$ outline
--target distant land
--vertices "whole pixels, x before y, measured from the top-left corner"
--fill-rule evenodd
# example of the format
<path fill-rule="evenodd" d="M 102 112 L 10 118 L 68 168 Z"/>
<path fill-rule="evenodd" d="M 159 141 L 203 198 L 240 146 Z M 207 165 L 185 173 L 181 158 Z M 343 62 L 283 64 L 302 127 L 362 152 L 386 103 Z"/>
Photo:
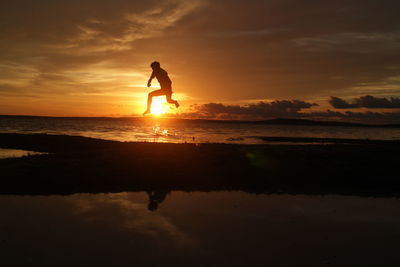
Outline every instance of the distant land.
<path fill-rule="evenodd" d="M 348 122 L 338 121 L 324 121 L 304 119 L 282 118 L 278 118 L 266 120 L 223 120 L 201 119 L 187 119 L 179 118 L 161 117 L 156 119 L 166 120 L 174 120 L 192 122 L 199 122 L 222 123 L 247 123 L 254 124 L 277 125 L 292 125 L 315 126 L 331 126 L 354 127 L 373 127 L 396 128 L 400 128 L 400 124 L 368 124 Z M 41 119 L 55 119 L 88 120 L 129 120 L 133 119 L 136 120 L 155 119 L 151 117 L 147 118 L 139 117 L 64 117 L 42 116 L 20 115 L 0 115 L 0 119 L 3 118 L 22 118 Z"/>
<path fill-rule="evenodd" d="M 330 121 L 320 121 L 316 120 L 298 119 L 292 119 L 276 118 L 278 119 L 265 120 L 253 122 L 254 123 L 264 124 L 279 125 L 307 125 L 314 126 L 312 125 L 319 126 L 339 126 L 360 127 L 391 127 L 396 128 L 400 127 L 400 124 L 370 124 L 354 123 L 350 122 Z"/>

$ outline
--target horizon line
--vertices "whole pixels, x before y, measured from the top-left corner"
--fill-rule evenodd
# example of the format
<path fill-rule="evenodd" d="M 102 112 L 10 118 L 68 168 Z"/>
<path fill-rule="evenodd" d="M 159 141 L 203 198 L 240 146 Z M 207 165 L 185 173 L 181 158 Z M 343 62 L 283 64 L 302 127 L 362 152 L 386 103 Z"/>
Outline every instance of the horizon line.
<path fill-rule="evenodd" d="M 0 118 L 3 117 L 23 117 L 38 118 L 61 119 L 149 119 L 153 120 L 158 119 L 163 119 L 193 121 L 198 121 L 234 123 L 265 123 L 288 125 L 296 125 L 296 122 L 299 123 L 304 123 L 302 124 L 297 124 L 297 125 L 316 126 L 349 126 L 372 127 L 400 127 L 400 124 L 393 123 L 379 124 L 371 124 L 356 122 L 333 120 L 318 120 L 312 119 L 294 118 L 290 118 L 276 117 L 268 119 L 248 120 L 221 119 L 203 118 L 178 118 L 174 117 L 152 116 L 144 117 L 139 115 L 135 116 L 134 115 L 128 116 L 60 116 L 38 115 L 18 115 L 0 114 Z"/>

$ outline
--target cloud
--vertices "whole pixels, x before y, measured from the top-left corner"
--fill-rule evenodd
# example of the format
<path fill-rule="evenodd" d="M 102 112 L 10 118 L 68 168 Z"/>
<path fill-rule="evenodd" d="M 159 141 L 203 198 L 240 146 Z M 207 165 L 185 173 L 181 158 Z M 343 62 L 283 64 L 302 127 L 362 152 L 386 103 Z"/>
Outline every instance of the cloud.
<path fill-rule="evenodd" d="M 161 35 L 163 30 L 174 25 L 186 15 L 201 5 L 201 1 L 195 0 L 132 1 L 120 0 L 111 2 L 103 1 L 82 0 L 78 3 L 60 0 L 56 4 L 45 0 L 39 0 L 34 3 L 26 3 L 22 4 L 7 2 L 0 12 L 3 23 L 0 23 L 0 36 L 2 40 L 0 47 L 10 52 L 12 56 L 22 53 L 26 56 L 38 54 L 47 54 L 58 55 L 63 54 L 84 56 L 88 54 L 121 51 L 131 49 L 135 41 L 147 38 L 153 38 Z"/>
<path fill-rule="evenodd" d="M 361 107 L 372 108 L 400 108 L 400 98 L 393 98 L 393 97 L 389 99 L 385 98 L 378 98 L 368 95 L 367 96 L 363 96 L 357 99 L 356 101 Z"/>
<path fill-rule="evenodd" d="M 395 31 L 393 32 L 383 32 L 385 33 L 371 32 L 367 33 L 361 32 L 345 32 L 328 35 L 324 35 L 313 37 L 300 38 L 293 40 L 294 44 L 309 51 L 343 51 L 357 53 L 378 52 L 383 50 L 388 51 L 397 51 L 400 41 L 400 32 Z"/>
<path fill-rule="evenodd" d="M 266 102 L 260 102 L 243 106 L 237 105 L 226 105 L 219 103 L 209 103 L 201 105 L 193 105 L 194 112 L 190 114 L 203 118 L 237 119 L 258 119 L 276 117 L 287 117 L 298 116 L 300 111 L 303 109 L 308 109 L 318 104 L 297 100 L 276 100 L 278 101 Z"/>
<path fill-rule="evenodd" d="M 63 48 L 74 49 L 70 52 L 76 53 L 76 47 L 83 53 L 119 51 L 124 50 L 130 50 L 133 46 L 133 42 L 138 40 L 159 37 L 164 30 L 174 25 L 183 17 L 195 9 L 200 6 L 200 1 L 162 1 L 157 6 L 140 13 L 135 11 L 130 13 L 125 14 L 124 10 L 119 10 L 121 17 L 113 21 L 89 20 L 83 22 L 77 26 L 78 32 L 75 36 L 70 38 Z"/>
<path fill-rule="evenodd" d="M 388 99 L 389 98 L 382 98 L 376 97 L 369 95 L 365 95 L 367 96 L 362 96 L 358 98 L 354 99 L 352 103 L 350 103 L 340 98 L 336 97 L 330 97 L 332 98 L 328 101 L 334 108 L 341 109 L 364 108 L 368 108 L 375 109 L 377 108 L 392 109 L 400 108 L 400 98 L 393 97 Z"/>
<path fill-rule="evenodd" d="M 272 34 L 287 31 L 286 29 L 261 29 L 257 30 L 239 31 L 226 31 L 211 33 L 210 36 L 218 38 L 241 38 L 259 36 L 271 35 Z"/>
<path fill-rule="evenodd" d="M 352 103 L 354 104 L 349 103 L 342 99 L 337 97 L 334 97 L 332 96 L 329 101 L 332 107 L 339 109 L 344 109 L 357 108 L 358 106 L 359 105 Z"/>

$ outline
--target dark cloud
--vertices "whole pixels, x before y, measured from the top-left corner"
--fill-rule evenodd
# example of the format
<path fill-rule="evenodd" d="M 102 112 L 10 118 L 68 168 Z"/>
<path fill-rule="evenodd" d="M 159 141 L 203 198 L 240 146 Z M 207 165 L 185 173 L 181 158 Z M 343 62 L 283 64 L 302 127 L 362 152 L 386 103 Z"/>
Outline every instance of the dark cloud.
<path fill-rule="evenodd" d="M 329 101 L 332 107 L 339 109 L 345 109 L 356 108 L 360 107 L 358 105 L 353 103 L 349 103 L 342 99 L 337 97 L 334 97 L 332 96 Z"/>
<path fill-rule="evenodd" d="M 308 109 L 318 104 L 310 103 L 298 100 L 278 100 L 267 103 L 268 102 L 260 102 L 243 106 L 237 105 L 226 105 L 219 103 L 211 103 L 200 105 L 193 105 L 194 111 L 192 114 L 204 118 L 222 118 L 251 119 L 255 119 L 277 117 L 289 117 L 298 116 L 300 111 L 304 109 Z"/>
<path fill-rule="evenodd" d="M 379 98 L 368 95 L 367 96 L 363 96 L 357 99 L 356 100 L 356 101 L 360 107 L 371 108 L 400 108 L 400 98 L 389 98 L 391 99 L 383 98 Z"/>
<path fill-rule="evenodd" d="M 350 103 L 340 98 L 336 97 L 332 97 L 329 101 L 330 104 L 335 108 L 340 109 L 363 108 L 369 108 L 373 109 L 378 108 L 391 109 L 396 108 L 400 108 L 400 98 L 394 98 L 396 97 L 388 98 L 382 98 L 376 97 L 369 95 L 365 95 L 367 96 L 362 96 L 358 98 L 354 99 L 352 103 Z"/>

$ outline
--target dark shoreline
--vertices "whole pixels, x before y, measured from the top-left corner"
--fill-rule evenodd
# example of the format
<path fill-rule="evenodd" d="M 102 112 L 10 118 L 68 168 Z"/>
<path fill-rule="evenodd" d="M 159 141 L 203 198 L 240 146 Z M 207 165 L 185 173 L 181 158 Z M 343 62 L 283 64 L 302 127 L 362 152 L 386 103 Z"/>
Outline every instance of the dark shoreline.
<path fill-rule="evenodd" d="M 0 194 L 38 195 L 85 193 L 99 193 L 132 191 L 221 191 L 232 190 L 260 194 L 269 194 L 276 193 L 317 195 L 332 194 L 373 197 L 400 197 L 400 182 L 398 176 L 397 160 L 400 149 L 400 143 L 396 141 L 362 140 L 362 143 L 346 143 L 299 145 L 246 145 L 224 144 L 179 144 L 120 142 L 73 136 L 37 134 L 0 134 L 0 147 L 4 148 L 23 149 L 50 153 L 45 155 L 0 160 L 1 178 Z"/>

